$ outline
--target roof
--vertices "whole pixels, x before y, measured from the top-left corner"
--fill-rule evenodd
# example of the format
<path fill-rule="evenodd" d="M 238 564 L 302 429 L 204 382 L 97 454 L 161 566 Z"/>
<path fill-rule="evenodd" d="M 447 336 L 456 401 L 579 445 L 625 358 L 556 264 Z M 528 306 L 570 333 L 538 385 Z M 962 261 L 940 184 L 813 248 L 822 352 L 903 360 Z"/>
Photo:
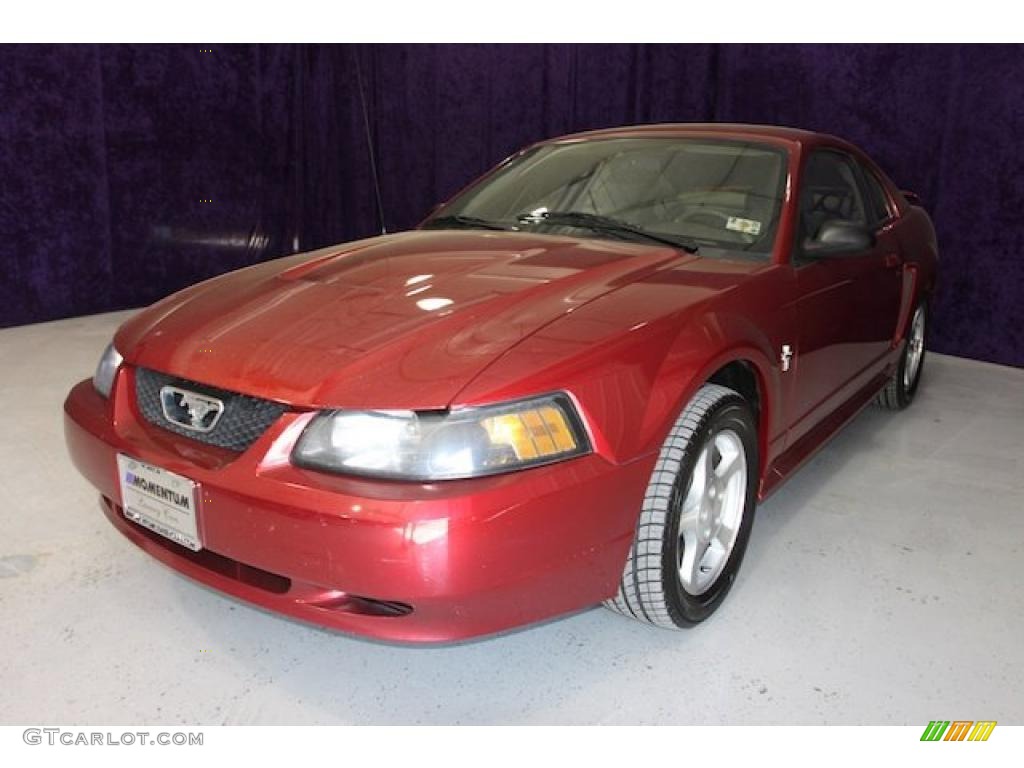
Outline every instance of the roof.
<path fill-rule="evenodd" d="M 714 135 L 733 137 L 757 138 L 798 144 L 817 143 L 823 140 L 838 143 L 846 143 L 835 137 L 826 134 L 790 127 L 749 124 L 727 123 L 660 123 L 656 124 L 625 126 L 581 132 L 558 137 L 552 141 L 607 138 L 625 138 L 659 136 L 681 136 L 689 134 Z"/>

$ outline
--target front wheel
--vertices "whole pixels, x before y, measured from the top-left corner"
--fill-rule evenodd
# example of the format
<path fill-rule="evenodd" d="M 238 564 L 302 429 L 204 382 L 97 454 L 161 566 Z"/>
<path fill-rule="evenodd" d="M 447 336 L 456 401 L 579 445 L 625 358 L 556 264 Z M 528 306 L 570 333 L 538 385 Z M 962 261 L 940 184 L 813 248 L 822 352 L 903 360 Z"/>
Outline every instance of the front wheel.
<path fill-rule="evenodd" d="M 914 313 L 897 369 L 885 387 L 876 397 L 876 404 L 890 410 L 901 410 L 910 405 L 914 398 L 920 382 L 925 354 L 925 336 L 927 328 L 927 311 L 925 302 L 920 302 Z"/>
<path fill-rule="evenodd" d="M 671 629 L 694 625 L 709 616 L 724 599 L 738 571 L 750 533 L 755 508 L 758 472 L 757 433 L 751 408 L 738 392 L 715 384 L 704 384 L 679 416 L 661 450 L 644 499 L 638 524 L 616 596 L 605 603 L 608 608 L 643 621 Z"/>

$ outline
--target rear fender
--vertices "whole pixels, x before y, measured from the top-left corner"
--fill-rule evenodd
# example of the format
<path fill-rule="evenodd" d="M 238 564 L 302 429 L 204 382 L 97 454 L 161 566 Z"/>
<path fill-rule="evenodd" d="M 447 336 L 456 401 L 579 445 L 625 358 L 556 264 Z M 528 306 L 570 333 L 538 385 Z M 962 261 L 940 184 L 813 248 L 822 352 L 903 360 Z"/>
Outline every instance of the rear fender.
<path fill-rule="evenodd" d="M 909 323 L 918 295 L 918 287 L 919 269 L 917 265 L 913 263 L 903 265 L 902 279 L 901 300 L 897 324 L 891 346 L 894 350 L 900 345 L 905 337 Z"/>

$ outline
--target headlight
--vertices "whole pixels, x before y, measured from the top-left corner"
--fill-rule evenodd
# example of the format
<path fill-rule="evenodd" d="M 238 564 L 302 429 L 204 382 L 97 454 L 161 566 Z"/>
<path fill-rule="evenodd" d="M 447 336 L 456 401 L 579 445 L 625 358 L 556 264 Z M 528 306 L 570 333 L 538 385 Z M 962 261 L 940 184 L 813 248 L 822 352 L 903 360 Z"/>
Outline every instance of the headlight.
<path fill-rule="evenodd" d="M 96 368 L 93 378 L 93 384 L 96 390 L 102 395 L 109 398 L 116 373 L 124 360 L 111 343 L 106 348 Z"/>
<path fill-rule="evenodd" d="M 380 411 L 349 412 L 333 411 L 321 413 L 306 427 L 293 452 L 293 462 L 300 466 L 333 472 L 423 481 L 476 477 L 521 469 L 566 459 L 589 452 L 589 441 L 570 399 L 563 393 L 497 406 L 460 409 L 446 412 Z"/>

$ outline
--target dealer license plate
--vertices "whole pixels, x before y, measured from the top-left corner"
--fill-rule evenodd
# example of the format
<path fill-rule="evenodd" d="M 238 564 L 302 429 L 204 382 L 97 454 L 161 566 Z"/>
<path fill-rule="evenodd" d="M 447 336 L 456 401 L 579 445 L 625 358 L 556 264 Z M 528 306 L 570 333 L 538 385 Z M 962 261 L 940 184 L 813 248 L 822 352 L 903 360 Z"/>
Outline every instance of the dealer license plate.
<path fill-rule="evenodd" d="M 202 549 L 197 526 L 197 483 L 185 477 L 124 455 L 120 453 L 117 457 L 123 512 L 126 518 L 194 551 Z"/>

